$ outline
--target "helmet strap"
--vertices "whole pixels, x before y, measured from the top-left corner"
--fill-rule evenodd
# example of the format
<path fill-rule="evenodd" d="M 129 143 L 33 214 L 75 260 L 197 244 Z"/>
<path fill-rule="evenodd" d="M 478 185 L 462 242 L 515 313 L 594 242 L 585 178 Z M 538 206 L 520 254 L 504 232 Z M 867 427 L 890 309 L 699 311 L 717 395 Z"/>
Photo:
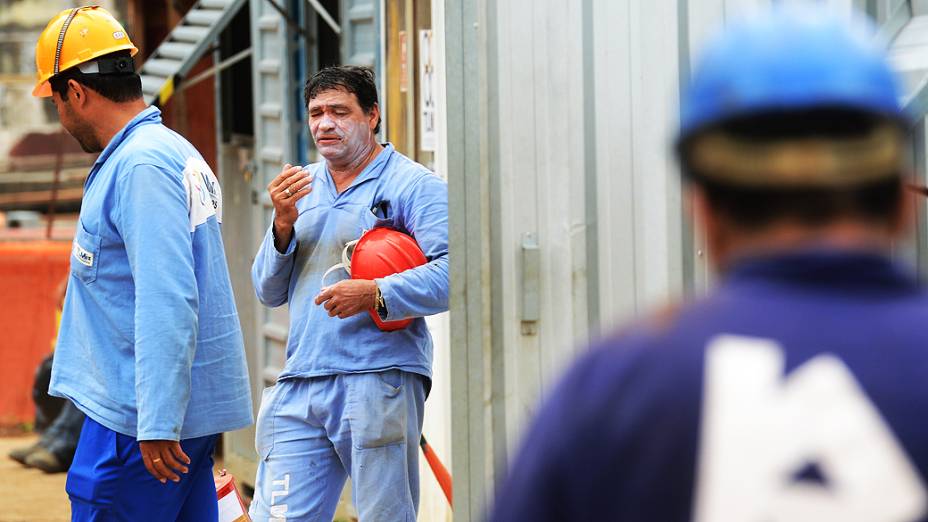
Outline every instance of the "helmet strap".
<path fill-rule="evenodd" d="M 68 28 L 76 15 L 82 8 L 78 7 L 71 10 L 64 22 L 60 31 L 57 43 L 54 64 L 53 75 L 57 75 L 60 71 L 60 59 L 62 48 Z"/>
<path fill-rule="evenodd" d="M 344 269 L 350 279 L 351 275 L 351 254 L 349 254 L 349 250 L 351 250 L 353 255 L 353 249 L 358 243 L 360 239 L 348 242 L 345 246 L 342 252 L 342 262 L 335 265 L 326 270 L 322 277 L 322 282 L 321 284 L 324 288 L 326 285 L 325 281 L 330 274 L 340 269 Z"/>

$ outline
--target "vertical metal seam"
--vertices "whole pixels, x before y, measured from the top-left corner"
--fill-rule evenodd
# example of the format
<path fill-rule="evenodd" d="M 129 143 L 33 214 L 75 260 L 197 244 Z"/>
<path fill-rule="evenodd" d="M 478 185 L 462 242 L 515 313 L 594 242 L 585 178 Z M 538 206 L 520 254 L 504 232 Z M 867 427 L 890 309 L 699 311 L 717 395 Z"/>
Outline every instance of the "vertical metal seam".
<path fill-rule="evenodd" d="M 503 297 L 503 256 L 504 234 L 500 227 L 489 226 L 490 283 L 489 304 L 491 310 L 490 319 L 490 392 L 491 424 L 489 432 L 493 434 L 492 461 L 494 469 L 490 470 L 495 480 L 495 472 L 508 461 L 505 389 L 506 365 L 506 344 L 503 322 L 505 316 Z M 485 80 L 487 112 L 488 198 L 489 206 L 488 217 L 489 223 L 502 223 L 502 205 L 501 200 L 502 170 L 500 152 L 499 86 L 500 82 L 498 26 L 500 17 L 488 14 L 485 18 L 486 49 Z M 509 6 L 508 2 L 488 2 L 485 9 L 503 9 Z M 490 92 L 498 93 L 494 97 Z"/>
<path fill-rule="evenodd" d="M 455 510 L 455 518 L 467 522 L 479 518 L 471 511 L 474 504 L 472 486 L 476 472 L 471 466 L 476 449 L 472 443 L 475 429 L 471 429 L 472 411 L 471 388 L 473 384 L 469 378 L 471 352 L 481 348 L 470 336 L 470 280 L 468 235 L 471 224 L 468 216 L 469 184 L 466 159 L 470 145 L 466 131 L 467 98 L 470 94 L 466 88 L 465 62 L 467 57 L 464 32 L 468 21 L 465 16 L 475 0 L 450 0 L 446 6 L 445 17 L 446 88 L 447 144 L 456 144 L 448 149 L 449 215 L 449 246 L 451 269 L 451 309 L 450 324 L 451 336 L 452 470 L 459 500 Z"/>
<path fill-rule="evenodd" d="M 583 0 L 582 9 L 583 56 L 584 136 L 585 203 L 586 231 L 587 316 L 588 334 L 591 338 L 602 324 L 600 295 L 600 253 L 598 237 L 599 230 L 598 177 L 596 119 L 594 37 L 593 12 L 594 7 L 593 0 Z"/>
<path fill-rule="evenodd" d="M 638 313 L 640 308 L 639 303 L 643 300 L 639 294 L 640 289 L 638 268 L 640 264 L 638 258 L 638 235 L 637 229 L 639 205 L 639 199 L 636 195 L 636 184 L 635 145 L 634 139 L 630 133 L 628 138 L 629 142 L 629 163 L 630 171 L 629 175 L 630 191 L 632 195 L 631 222 L 631 248 L 633 252 L 631 258 L 633 287 L 632 292 L 634 299 L 633 308 L 635 313 Z M 632 12 L 631 1 L 626 6 L 626 18 L 628 30 L 625 32 L 627 39 L 626 51 L 628 55 L 629 68 L 633 70 L 632 35 L 631 27 L 632 23 Z M 635 128 L 635 102 L 634 89 L 632 85 L 633 75 L 629 74 L 626 81 L 629 81 L 630 109 L 628 116 L 630 130 Z"/>
<path fill-rule="evenodd" d="M 696 243 L 695 230 L 688 219 L 683 204 L 685 188 L 685 182 L 680 176 L 681 204 L 677 213 L 681 224 L 682 268 L 682 282 L 684 295 L 694 295 L 696 288 L 696 270 L 695 247 Z M 678 100 L 682 101 L 690 74 L 690 56 L 688 0 L 677 0 L 678 58 Z M 682 111 L 682 103 L 679 103 L 678 111 Z M 678 112 L 678 120 L 682 114 Z"/>

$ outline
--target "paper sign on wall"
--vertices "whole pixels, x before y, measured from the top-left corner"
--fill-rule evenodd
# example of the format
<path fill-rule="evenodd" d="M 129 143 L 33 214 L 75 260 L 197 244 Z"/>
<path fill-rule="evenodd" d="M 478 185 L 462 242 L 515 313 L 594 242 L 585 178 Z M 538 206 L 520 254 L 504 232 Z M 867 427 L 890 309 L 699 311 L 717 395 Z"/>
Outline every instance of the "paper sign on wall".
<path fill-rule="evenodd" d="M 419 149 L 423 151 L 435 151 L 435 128 L 436 124 L 435 105 L 435 72 L 433 60 L 433 35 L 432 30 L 419 30 L 419 86 L 420 138 Z"/>

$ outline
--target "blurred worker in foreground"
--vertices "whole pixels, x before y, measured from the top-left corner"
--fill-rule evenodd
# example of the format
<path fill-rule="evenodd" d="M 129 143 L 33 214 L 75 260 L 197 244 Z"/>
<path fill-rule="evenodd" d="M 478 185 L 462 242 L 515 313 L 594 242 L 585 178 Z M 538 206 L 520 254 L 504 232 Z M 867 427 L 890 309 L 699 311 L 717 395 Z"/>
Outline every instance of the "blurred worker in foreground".
<path fill-rule="evenodd" d="M 425 401 L 431 379 L 432 340 L 423 316 L 448 310 L 447 183 L 376 137 L 380 127 L 380 111 L 373 73 L 367 68 L 347 66 L 324 68 L 308 80 L 304 94 L 310 131 L 324 161 L 304 167 L 286 165 L 267 188 L 275 209 L 273 222 L 255 259 L 252 275 L 258 298 L 267 306 L 289 305 L 290 324 L 286 364 L 275 386 L 265 391 L 256 424 L 256 443 L 260 458 L 251 513 L 256 522 L 287 520 L 331 522 L 346 476 L 351 475 L 353 499 L 362 521 L 415 521 L 419 496 L 418 451 Z M 428 263 L 381 278 L 325 277 L 340 261 L 344 246 L 375 226 L 407 231 L 417 242 Z M 389 332 L 380 330 L 372 315 L 386 321 L 415 318 L 404 328 Z M 354 262 L 350 268 L 357 274 L 361 268 Z"/>
<path fill-rule="evenodd" d="M 27 467 L 39 469 L 47 473 L 55 473 L 67 471 L 73 459 L 85 417 L 83 413 L 69 400 L 49 395 L 48 388 L 50 381 L 53 357 L 53 353 L 42 360 L 36 371 L 33 387 L 33 399 L 36 409 L 34 430 L 41 435 L 37 442 L 29 446 L 14 449 L 9 453 L 9 457 Z M 55 339 L 57 336 L 68 278 L 64 278 L 55 290 Z M 52 351 L 56 343 L 52 341 Z"/>
<path fill-rule="evenodd" d="M 47 25 L 36 46 L 38 80 L 33 95 L 52 97 L 63 126 L 87 152 L 100 153 L 87 178 L 71 258 L 71 267 L 49 393 L 69 399 L 87 415 L 67 481 L 73 520 L 168 521 L 217 520 L 217 500 L 212 473 L 212 452 L 219 433 L 250 425 L 252 414 L 243 344 L 220 233 L 222 202 L 217 180 L 198 152 L 185 139 L 162 125 L 159 109 L 146 106 L 131 56 L 137 51 L 118 22 L 99 6 L 64 10 Z"/>
<path fill-rule="evenodd" d="M 493 521 L 550 521 L 577 520 L 759 522 L 779 520 L 899 522 L 928 520 L 926 481 L 928 470 L 928 331 L 928 295 L 908 267 L 898 266 L 890 257 L 892 243 L 907 236 L 912 203 L 902 186 L 908 123 L 899 106 L 897 83 L 865 20 L 847 21 L 818 7 L 783 3 L 758 18 L 734 25 L 708 47 L 684 95 L 678 149 L 684 173 L 691 186 L 695 215 L 721 279 L 719 287 L 698 302 L 641 323 L 598 344 L 572 368 L 544 405 L 498 494 Z"/>

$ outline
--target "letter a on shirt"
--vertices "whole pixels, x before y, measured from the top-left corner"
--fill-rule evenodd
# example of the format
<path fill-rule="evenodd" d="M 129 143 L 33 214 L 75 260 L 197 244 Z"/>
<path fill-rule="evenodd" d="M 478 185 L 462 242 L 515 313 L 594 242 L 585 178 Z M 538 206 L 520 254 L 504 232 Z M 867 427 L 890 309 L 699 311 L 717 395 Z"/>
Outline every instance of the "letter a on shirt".
<path fill-rule="evenodd" d="M 768 522 L 840 520 L 846 522 L 904 522 L 922 519 L 928 505 L 924 484 L 887 424 L 845 364 L 832 354 L 822 354 L 809 360 L 784 377 L 785 362 L 782 348 L 773 340 L 725 335 L 711 340 L 706 353 L 702 424 L 694 521 L 699 522 Z M 818 480 L 798 480 L 799 472 L 813 465 L 818 471 Z"/>

